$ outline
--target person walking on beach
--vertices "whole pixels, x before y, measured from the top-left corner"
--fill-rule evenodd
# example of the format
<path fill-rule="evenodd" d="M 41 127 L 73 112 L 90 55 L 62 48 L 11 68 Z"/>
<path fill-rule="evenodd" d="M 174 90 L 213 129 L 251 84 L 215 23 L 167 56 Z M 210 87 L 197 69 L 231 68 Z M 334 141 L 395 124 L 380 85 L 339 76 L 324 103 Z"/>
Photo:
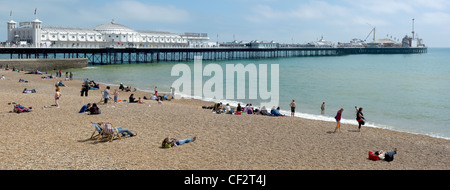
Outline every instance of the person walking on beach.
<path fill-rule="evenodd" d="M 295 111 L 296 105 L 295 100 L 292 100 L 291 104 L 290 102 L 291 112 L 291 117 L 294 117 L 295 113 Z"/>
<path fill-rule="evenodd" d="M 364 119 L 365 120 L 364 116 L 362 112 L 363 108 L 361 107 L 358 109 L 356 105 L 355 108 L 357 113 L 356 114 L 356 119 L 359 125 L 358 130 L 359 132 L 362 124 L 363 126 L 365 123 Z"/>
<path fill-rule="evenodd" d="M 340 131 L 340 122 L 342 113 L 344 110 L 342 107 L 339 111 L 338 109 L 337 115 L 335 117 L 337 124 L 336 128 L 335 129 L 334 134 L 339 128 L 339 133 Z"/>
<path fill-rule="evenodd" d="M 321 106 L 321 114 L 324 115 L 325 107 L 325 102 L 323 102 Z"/>

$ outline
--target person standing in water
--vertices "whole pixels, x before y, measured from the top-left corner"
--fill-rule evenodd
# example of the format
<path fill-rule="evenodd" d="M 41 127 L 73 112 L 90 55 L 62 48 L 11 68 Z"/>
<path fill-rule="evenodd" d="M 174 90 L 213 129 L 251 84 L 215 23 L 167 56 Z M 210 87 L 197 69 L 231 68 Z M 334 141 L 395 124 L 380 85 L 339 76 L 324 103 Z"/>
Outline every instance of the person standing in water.
<path fill-rule="evenodd" d="M 344 110 L 342 107 L 337 113 L 337 115 L 335 117 L 337 124 L 336 128 L 335 129 L 334 134 L 339 128 L 339 133 L 340 131 L 340 122 L 342 113 Z"/>
<path fill-rule="evenodd" d="M 356 105 L 355 108 L 357 113 L 356 114 L 356 119 L 359 125 L 358 130 L 359 132 L 362 124 L 363 125 L 365 124 L 365 120 L 364 116 L 362 112 L 363 108 L 361 107 L 358 109 Z"/>
<path fill-rule="evenodd" d="M 290 102 L 291 112 L 291 117 L 294 117 L 295 113 L 295 111 L 296 105 L 295 100 L 292 100 L 291 104 Z"/>

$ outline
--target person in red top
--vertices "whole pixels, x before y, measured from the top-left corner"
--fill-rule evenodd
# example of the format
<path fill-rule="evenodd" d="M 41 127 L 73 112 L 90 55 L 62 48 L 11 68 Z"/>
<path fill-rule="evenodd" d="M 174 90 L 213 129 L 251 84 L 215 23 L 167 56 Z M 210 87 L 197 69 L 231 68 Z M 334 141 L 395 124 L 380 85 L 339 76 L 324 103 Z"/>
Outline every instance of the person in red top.
<path fill-rule="evenodd" d="M 339 128 L 339 133 L 340 131 L 340 122 L 342 113 L 344 109 L 342 107 L 337 113 L 337 115 L 335 117 L 337 124 L 336 128 L 335 129 L 334 134 Z"/>

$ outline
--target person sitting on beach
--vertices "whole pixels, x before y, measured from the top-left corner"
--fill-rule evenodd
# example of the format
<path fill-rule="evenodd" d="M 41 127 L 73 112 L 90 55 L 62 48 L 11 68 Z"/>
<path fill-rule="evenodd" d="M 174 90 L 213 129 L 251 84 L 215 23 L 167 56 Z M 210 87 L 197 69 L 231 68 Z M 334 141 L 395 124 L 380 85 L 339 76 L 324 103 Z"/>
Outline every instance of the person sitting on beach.
<path fill-rule="evenodd" d="M 238 105 L 236 109 L 236 112 L 241 112 L 242 110 L 242 108 L 239 102 Z"/>
<path fill-rule="evenodd" d="M 41 77 L 41 79 L 51 79 L 56 78 L 51 75 L 53 74 L 51 74 L 45 77 Z"/>
<path fill-rule="evenodd" d="M 132 133 L 129 129 L 125 128 L 123 128 L 119 126 L 120 127 L 113 127 L 119 131 L 117 132 L 123 136 L 121 137 L 125 137 L 126 135 L 130 135 L 128 136 L 133 137 L 137 135 L 137 133 Z M 101 130 L 107 130 L 109 128 L 111 131 L 112 133 L 112 126 L 110 122 L 101 122 L 97 124 L 103 129 Z"/>
<path fill-rule="evenodd" d="M 129 86 L 128 86 L 125 88 L 123 89 L 127 92 L 130 92 L 131 91 L 131 87 Z"/>
<path fill-rule="evenodd" d="M 382 150 L 374 152 L 370 151 L 369 152 L 369 159 L 372 160 L 376 161 L 379 160 L 384 160 L 388 162 L 393 161 L 394 157 L 394 156 L 397 152 L 397 151 L 396 147 L 393 151 L 389 152 L 385 152 Z"/>
<path fill-rule="evenodd" d="M 254 110 L 253 106 L 251 105 L 253 104 L 249 104 L 247 111 L 248 114 L 253 114 Z"/>
<path fill-rule="evenodd" d="M 87 104 L 82 106 L 82 107 L 79 112 L 80 113 L 84 113 L 89 112 L 89 110 L 91 106 L 91 104 L 89 103 Z"/>
<path fill-rule="evenodd" d="M 36 93 L 36 90 L 35 89 L 29 90 L 26 88 L 23 90 L 23 93 Z"/>
<path fill-rule="evenodd" d="M 213 112 L 217 113 L 218 114 L 222 113 L 222 102 L 218 103 L 217 103 L 214 108 Z"/>
<path fill-rule="evenodd" d="M 268 112 L 265 106 L 262 106 L 261 110 L 256 114 L 260 115 L 268 115 Z"/>
<path fill-rule="evenodd" d="M 19 82 L 29 83 L 28 82 L 28 81 L 21 78 L 20 77 Z"/>
<path fill-rule="evenodd" d="M 233 114 L 234 113 L 234 109 L 233 111 L 228 103 L 227 103 L 225 107 L 225 109 L 224 113 L 229 114 Z"/>
<path fill-rule="evenodd" d="M 178 146 L 183 144 L 186 143 L 192 142 L 196 140 L 196 137 L 184 139 L 185 140 L 178 140 L 174 138 L 173 138 L 168 137 L 164 139 L 162 143 L 162 148 L 169 148 Z"/>
<path fill-rule="evenodd" d="M 135 100 L 134 95 L 135 94 L 131 94 L 129 97 L 129 103 L 134 103 L 139 102 Z"/>
<path fill-rule="evenodd" d="M 100 114 L 101 112 L 99 106 L 98 108 L 96 103 L 93 103 L 92 107 L 89 108 L 89 114 L 91 115 Z"/>
<path fill-rule="evenodd" d="M 55 84 L 58 86 L 62 86 L 65 87 L 67 85 L 63 84 L 62 80 L 61 80 Z"/>
<path fill-rule="evenodd" d="M 17 113 L 27 112 L 31 112 L 32 111 L 32 107 L 26 107 L 19 104 L 17 104 L 14 102 L 10 103 L 7 104 L 9 105 L 13 104 L 14 107 L 12 112 Z"/>

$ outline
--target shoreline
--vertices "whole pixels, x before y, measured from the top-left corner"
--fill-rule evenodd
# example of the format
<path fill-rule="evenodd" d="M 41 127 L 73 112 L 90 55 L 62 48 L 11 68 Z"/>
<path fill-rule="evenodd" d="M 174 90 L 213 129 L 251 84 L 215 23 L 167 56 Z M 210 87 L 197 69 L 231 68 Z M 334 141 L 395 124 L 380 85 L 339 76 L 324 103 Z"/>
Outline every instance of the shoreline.
<path fill-rule="evenodd" d="M 446 140 L 450 140 L 450 138 L 448 137 L 444 137 L 436 135 L 418 133 L 416 132 L 404 131 L 391 128 L 396 126 L 385 125 L 383 124 L 376 124 L 368 122 L 366 122 L 366 124 L 362 127 L 369 127 L 379 129 L 390 130 L 392 131 L 405 133 L 417 135 L 422 135 L 434 138 L 442 139 Z M 309 120 L 314 120 L 326 122 L 330 122 L 335 123 L 335 119 L 331 116 L 322 115 L 314 114 L 299 112 L 295 112 L 294 118 L 295 117 L 296 117 Z M 226 103 L 230 103 L 230 107 L 234 108 L 236 107 L 238 102 L 235 101 L 225 100 L 216 100 L 218 101 L 210 100 L 200 99 L 193 96 L 185 95 L 181 95 L 181 97 L 189 99 L 198 100 L 196 101 L 205 102 L 207 104 L 214 104 L 218 102 Z M 358 126 L 358 124 L 354 119 L 350 119 L 342 118 L 341 123 L 356 126 Z M 285 115 L 289 117 L 290 115 L 290 111 L 288 110 L 280 109 L 280 113 Z M 143 90 L 140 91 L 150 92 L 151 94 L 151 91 Z M 239 102 L 242 106 L 243 102 Z M 169 92 L 164 92 L 167 93 Z"/>
<path fill-rule="evenodd" d="M 2 70 L 0 74 L 5 75 L 6 80 L 0 80 L 0 104 L 5 105 L 12 101 L 34 107 L 31 113 L 9 113 L 13 106 L 2 106 L 0 116 L 6 125 L 0 127 L 0 132 L 8 137 L 0 141 L 4 145 L 0 150 L 0 159 L 4 160 L 0 165 L 0 169 L 73 169 L 77 170 L 92 169 L 113 169 L 176 170 L 180 169 L 195 170 L 227 170 L 231 169 L 256 170 L 296 170 L 300 169 L 327 170 L 389 170 L 393 169 L 446 170 L 450 169 L 450 141 L 445 139 L 378 128 L 363 127 L 360 132 L 353 132 L 358 127 L 350 124 L 341 124 L 341 133 L 331 133 L 335 127 L 335 122 L 322 121 L 293 117 L 272 117 L 244 114 L 240 116 L 224 114 L 212 114 L 210 110 L 200 108 L 214 103 L 195 99 L 177 99 L 159 104 L 155 101 L 144 100 L 144 105 L 137 104 L 117 103 L 100 104 L 102 115 L 86 115 L 77 113 L 83 104 L 99 102 L 101 92 L 106 86 L 102 84 L 100 90 L 90 91 L 88 97 L 80 97 L 81 81 L 62 81 L 69 87 L 62 87 L 62 96 L 59 108 L 40 109 L 45 105 L 53 104 L 54 86 L 56 79 L 42 79 L 38 76 Z M 115 126 L 121 126 L 139 134 L 138 136 L 109 142 L 95 143 L 88 139 L 94 130 L 91 121 L 109 121 Z M 398 148 L 398 154 L 392 162 L 367 160 L 368 151 L 389 150 Z M 160 149 L 161 141 L 168 136 L 180 139 L 196 136 L 197 141 L 171 149 Z M 136 98 L 146 96 L 149 92 L 139 90 L 131 93 L 119 91 L 119 99 L 128 99 L 129 94 L 134 93 Z M 21 94 L 24 87 L 37 89 L 37 93 L 29 94 Z M 27 79 L 29 83 L 17 83 L 19 78 Z M 170 157 L 172 161 L 168 165 L 164 160 Z M 111 92 L 118 88 L 111 85 Z"/>

